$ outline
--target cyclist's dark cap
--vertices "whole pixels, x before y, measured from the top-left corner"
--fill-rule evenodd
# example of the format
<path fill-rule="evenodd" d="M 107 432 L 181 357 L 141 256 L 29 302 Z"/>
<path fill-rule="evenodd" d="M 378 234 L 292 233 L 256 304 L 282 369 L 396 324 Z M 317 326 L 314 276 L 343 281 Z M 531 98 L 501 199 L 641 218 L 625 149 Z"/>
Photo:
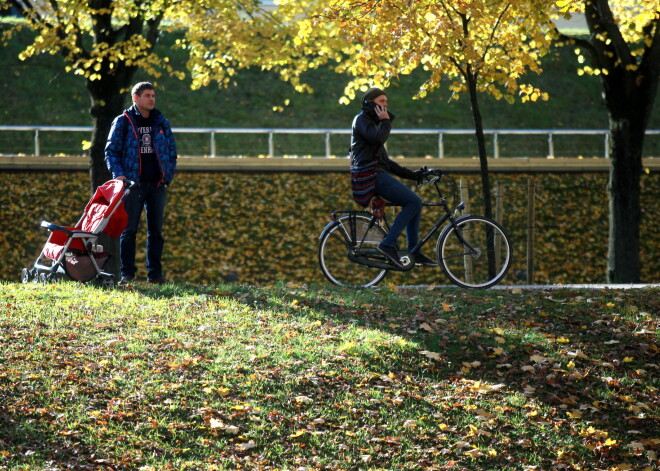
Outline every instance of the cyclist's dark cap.
<path fill-rule="evenodd" d="M 382 95 L 386 95 L 386 94 L 383 90 L 379 88 L 374 87 L 367 90 L 367 91 L 363 96 L 362 100 L 362 104 L 364 104 L 370 101 L 372 101 Z"/>

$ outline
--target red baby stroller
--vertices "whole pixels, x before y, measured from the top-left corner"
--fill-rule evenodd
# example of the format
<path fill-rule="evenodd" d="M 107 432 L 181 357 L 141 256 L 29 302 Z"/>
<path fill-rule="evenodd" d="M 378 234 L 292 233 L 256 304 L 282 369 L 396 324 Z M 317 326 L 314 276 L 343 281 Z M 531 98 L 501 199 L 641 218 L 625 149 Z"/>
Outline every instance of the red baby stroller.
<path fill-rule="evenodd" d="M 117 180 L 110 180 L 97 188 L 93 196 L 87 205 L 81 218 L 74 227 L 59 226 L 43 220 L 40 226 L 50 230 L 50 235 L 44 247 L 32 268 L 24 268 L 22 272 L 22 282 L 26 283 L 31 281 L 44 283 L 58 279 L 70 279 L 83 282 L 95 280 L 105 287 L 114 287 L 114 275 L 101 270 L 110 256 L 98 242 L 98 238 L 103 232 L 116 239 L 127 225 L 127 215 L 124 208 L 123 199 L 129 193 L 132 182 Z M 43 264 L 41 259 L 50 259 L 50 266 Z"/>

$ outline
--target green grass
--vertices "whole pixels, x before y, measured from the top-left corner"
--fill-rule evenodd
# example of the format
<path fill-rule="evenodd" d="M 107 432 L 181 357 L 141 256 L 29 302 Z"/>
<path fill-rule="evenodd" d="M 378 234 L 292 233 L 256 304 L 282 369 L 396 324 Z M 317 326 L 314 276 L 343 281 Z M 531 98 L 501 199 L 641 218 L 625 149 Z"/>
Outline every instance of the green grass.
<path fill-rule="evenodd" d="M 299 94 L 271 73 L 252 69 L 239 72 L 231 88 L 223 89 L 213 86 L 191 92 L 189 78 L 182 81 L 171 77 L 151 77 L 139 72 L 134 81 L 153 80 L 158 88 L 158 107 L 163 110 L 175 127 L 208 127 L 349 128 L 353 117 L 360 110 L 356 103 L 348 107 L 338 103 L 348 79 L 326 70 L 311 71 L 305 78 L 315 90 L 314 94 Z M 90 125 L 89 99 L 83 78 L 65 73 L 63 59 L 58 55 L 37 57 L 21 62 L 17 56 L 30 42 L 30 34 L 25 30 L 6 47 L 0 47 L 0 61 L 6 71 L 0 82 L 3 104 L 0 108 L 0 125 Z M 572 48 L 555 49 L 544 58 L 544 75 L 529 75 L 527 80 L 550 94 L 550 101 L 510 105 L 484 95 L 480 97 L 485 128 L 504 129 L 607 129 L 607 112 L 601 99 L 602 85 L 597 77 L 577 77 L 577 61 Z M 388 89 L 391 108 L 396 115 L 395 128 L 427 128 L 474 129 L 468 97 L 452 101 L 446 86 L 419 101 L 411 99 L 424 80 L 424 72 L 416 72 L 400 79 Z M 546 137 L 501 136 L 499 140 L 501 157 L 545 157 L 547 153 Z M 266 136 L 220 135 L 215 138 L 219 155 L 267 154 Z M 391 154 L 411 157 L 437 154 L 437 136 L 393 136 L 388 144 Z M 275 154 L 324 155 L 324 136 L 285 136 L 276 137 Z M 555 136 L 556 156 L 603 155 L 603 138 Z M 89 140 L 87 133 L 42 133 L 42 154 L 81 153 L 81 140 Z M 33 152 L 33 134 L 2 132 L 0 136 L 0 153 Z M 477 154 L 475 139 L 470 136 L 445 136 L 446 156 L 472 156 Z M 178 139 L 181 155 L 209 155 L 208 135 L 181 135 Z M 174 34 L 164 34 L 158 46 L 159 52 L 170 57 L 175 68 L 185 70 L 186 54 L 172 49 Z M 332 137 L 332 150 L 338 155 L 344 155 L 349 143 L 346 135 Z M 647 139 L 647 155 L 659 155 L 660 138 L 652 136 Z M 651 118 L 649 129 L 660 129 L 660 113 L 656 110 Z M 282 106 L 284 111 L 273 111 L 275 106 Z"/>
<path fill-rule="evenodd" d="M 654 469 L 658 464 L 658 289 L 585 291 L 463 291 L 454 289 L 349 291 L 314 285 L 282 284 L 260 287 L 234 284 L 153 286 L 138 284 L 131 288 L 108 291 L 72 283 L 45 285 L 4 283 L 0 291 L 0 470 L 127 469 L 151 470 L 286 469 L 501 469 Z"/>

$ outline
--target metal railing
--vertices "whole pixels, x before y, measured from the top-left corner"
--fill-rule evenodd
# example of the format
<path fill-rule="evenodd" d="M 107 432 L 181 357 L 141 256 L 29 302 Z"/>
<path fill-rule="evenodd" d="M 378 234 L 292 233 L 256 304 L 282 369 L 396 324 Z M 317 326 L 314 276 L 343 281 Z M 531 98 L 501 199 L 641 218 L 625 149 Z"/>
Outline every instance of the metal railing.
<path fill-rule="evenodd" d="M 220 134 L 267 134 L 267 157 L 275 157 L 275 135 L 296 134 L 321 135 L 325 137 L 325 153 L 324 157 L 329 158 L 333 156 L 331 144 L 331 136 L 351 133 L 350 129 L 316 128 L 312 129 L 294 128 L 203 128 L 177 127 L 172 129 L 177 134 L 209 134 L 209 157 L 213 158 L 218 157 L 216 150 L 216 136 Z M 609 158 L 609 143 L 610 135 L 608 130 L 595 129 L 488 129 L 483 132 L 492 139 L 492 154 L 494 158 L 500 158 L 500 150 L 499 137 L 506 135 L 543 135 L 547 136 L 547 157 L 555 158 L 554 135 L 603 136 L 603 158 Z M 94 129 L 90 126 L 50 126 L 28 125 L 0 125 L 0 132 L 34 132 L 34 156 L 40 156 L 40 132 L 90 132 Z M 437 158 L 445 158 L 445 135 L 463 135 L 473 137 L 476 132 L 472 129 L 393 129 L 392 135 L 437 135 Z M 647 135 L 660 135 L 660 130 L 646 130 Z"/>

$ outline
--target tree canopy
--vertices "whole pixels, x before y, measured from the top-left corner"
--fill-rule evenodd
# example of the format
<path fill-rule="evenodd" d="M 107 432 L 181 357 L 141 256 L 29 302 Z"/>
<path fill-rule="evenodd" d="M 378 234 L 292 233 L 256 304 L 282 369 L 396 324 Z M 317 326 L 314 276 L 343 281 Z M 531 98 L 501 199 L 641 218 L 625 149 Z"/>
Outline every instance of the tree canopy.
<path fill-rule="evenodd" d="M 541 73 L 540 58 L 548 52 L 555 31 L 549 25 L 553 5 L 541 0 L 472 0 L 458 1 L 436 0 L 312 0 L 308 2 L 280 0 L 278 12 L 283 23 L 292 25 L 283 38 L 281 49 L 289 60 L 266 62 L 263 66 L 281 71 L 285 78 L 298 78 L 308 69 L 324 65 L 353 78 L 347 83 L 342 103 L 349 103 L 358 91 L 373 86 L 387 87 L 399 77 L 418 69 L 427 71 L 426 80 L 420 84 L 416 97 L 420 98 L 446 84 L 453 91 L 455 99 L 462 94 L 469 94 L 474 122 L 481 168 L 485 216 L 491 216 L 490 189 L 485 141 L 478 97 L 483 92 L 512 102 L 518 94 L 525 100 L 547 99 L 547 94 L 530 85 L 521 82 L 522 77 L 529 72 Z"/>
<path fill-rule="evenodd" d="M 263 33 L 264 25 L 273 20 L 257 1 L 204 0 L 200 1 L 128 0 L 60 0 L 56 2 L 0 0 L 0 11 L 15 3 L 26 20 L 2 32 L 2 43 L 10 41 L 16 31 L 26 26 L 35 32 L 34 41 L 20 54 L 23 59 L 43 53 L 63 55 L 66 71 L 83 76 L 92 101 L 91 113 L 94 123 L 90 152 L 91 158 L 90 166 L 92 189 L 110 177 L 104 162 L 104 147 L 112 121 L 123 109 L 126 95 L 132 86 L 135 73 L 139 68 L 156 79 L 166 72 L 183 79 L 187 71 L 176 70 L 171 66 L 167 51 L 156 52 L 155 47 L 162 31 L 175 30 L 182 35 L 176 46 L 191 52 L 188 65 L 194 86 L 208 85 L 209 74 L 222 85 L 226 84 L 237 68 L 252 65 L 264 48 L 259 38 L 268 39 Z M 202 32 L 213 30 L 213 42 L 206 41 Z M 219 50 L 218 59 L 214 59 L 214 51 Z"/>

